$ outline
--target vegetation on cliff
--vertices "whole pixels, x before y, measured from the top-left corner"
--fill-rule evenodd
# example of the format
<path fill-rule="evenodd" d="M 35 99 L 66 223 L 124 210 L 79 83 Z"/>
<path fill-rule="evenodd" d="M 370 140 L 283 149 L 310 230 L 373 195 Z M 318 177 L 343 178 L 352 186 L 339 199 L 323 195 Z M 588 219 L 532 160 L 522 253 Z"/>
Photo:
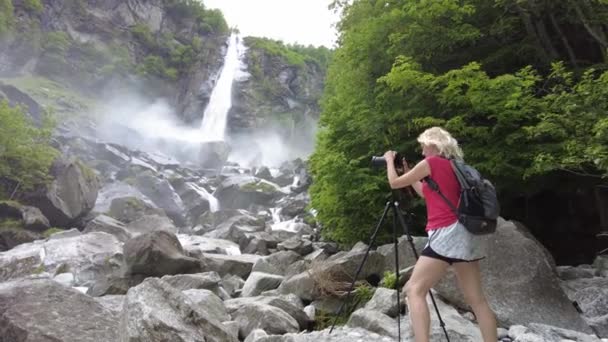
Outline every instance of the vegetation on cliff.
<path fill-rule="evenodd" d="M 42 127 L 34 127 L 19 107 L 12 107 L 5 101 L 0 101 L 0 148 L 0 199 L 6 199 L 16 190 L 30 190 L 39 184 L 43 184 L 50 179 L 49 168 L 58 154 L 57 150 L 50 146 L 51 134 L 53 123 L 48 117 Z"/>

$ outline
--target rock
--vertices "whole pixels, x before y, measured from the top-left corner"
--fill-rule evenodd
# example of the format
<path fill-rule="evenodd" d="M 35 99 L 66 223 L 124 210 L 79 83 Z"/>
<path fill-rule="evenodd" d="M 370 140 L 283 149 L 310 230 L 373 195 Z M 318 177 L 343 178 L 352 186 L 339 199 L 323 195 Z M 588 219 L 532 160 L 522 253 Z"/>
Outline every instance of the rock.
<path fill-rule="evenodd" d="M 299 327 L 298 322 L 284 311 L 276 307 L 265 304 L 255 303 L 248 303 L 240 307 L 240 309 L 232 314 L 234 319 L 239 323 L 239 335 L 242 339 L 246 337 L 254 330 L 261 329 L 270 334 L 282 334 L 290 332 L 295 332 L 299 331 Z"/>
<path fill-rule="evenodd" d="M 24 205 L 14 201 L 0 201 L 0 220 L 5 219 L 9 219 L 19 221 L 25 229 L 35 232 L 42 232 L 51 227 L 48 220 L 38 208 Z"/>
<path fill-rule="evenodd" d="M 349 319 L 347 325 L 350 327 L 360 327 L 370 331 L 375 332 L 381 335 L 396 338 L 398 334 L 396 321 L 386 315 L 376 311 L 364 309 L 359 309 L 352 314 Z M 402 329 L 402 333 L 406 333 L 406 329 Z"/>
<path fill-rule="evenodd" d="M 21 91 L 17 88 L 11 85 L 5 84 L 0 83 L 0 93 L 7 95 L 8 102 L 11 107 L 20 106 L 24 107 L 25 111 L 27 114 L 37 126 L 42 126 L 42 122 L 44 110 L 34 99 L 27 94 Z"/>
<path fill-rule="evenodd" d="M 483 287 L 490 305 L 495 312 L 500 326 L 510 326 L 518 324 L 541 323 L 587 333 L 592 331 L 576 310 L 560 286 L 560 282 L 552 265 L 552 261 L 548 260 L 545 252 L 537 241 L 532 240 L 531 235 L 522 233 L 512 222 L 500 219 L 498 225 L 497 232 L 490 236 L 489 256 L 481 262 Z M 465 303 L 456 284 L 453 272 L 449 272 L 435 288 L 444 298 L 462 308 L 467 308 Z"/>
<path fill-rule="evenodd" d="M 200 306 L 206 310 L 210 315 L 221 322 L 225 322 L 231 319 L 221 298 L 211 291 L 203 289 L 188 289 L 181 292 L 185 295 L 194 303 Z"/>
<path fill-rule="evenodd" d="M 604 337 L 608 337 L 608 278 L 602 277 L 594 277 L 592 278 L 581 278 L 563 282 L 562 286 L 571 300 L 577 303 L 582 312 L 583 317 L 599 336 Z"/>
<path fill-rule="evenodd" d="M 546 325 L 542 324 L 532 323 L 529 326 L 530 330 L 541 337 L 541 341 L 556 341 L 571 340 L 581 342 L 601 342 L 599 338 L 593 335 L 589 334 L 585 334 L 575 331 L 560 328 Z"/>
<path fill-rule="evenodd" d="M 253 265 L 252 272 L 261 272 L 279 275 L 285 275 L 288 268 L 295 262 L 302 258 L 300 255 L 292 251 L 280 251 L 260 259 Z"/>
<path fill-rule="evenodd" d="M 99 213 L 109 213 L 111 210 L 111 205 L 114 200 L 120 198 L 128 198 L 132 197 L 136 199 L 136 203 L 144 202 L 143 203 L 142 207 L 151 208 L 156 208 L 155 214 L 156 213 L 162 212 L 155 207 L 154 203 L 134 187 L 126 183 L 118 181 L 116 181 L 102 187 L 97 198 L 93 211 Z M 117 217 L 113 215 L 109 215 L 127 223 L 129 222 L 121 220 L 121 217 Z M 115 210 L 115 214 L 120 212 L 117 207 Z"/>
<path fill-rule="evenodd" d="M 163 214 L 159 215 L 154 214 L 152 215 L 146 215 L 142 216 L 127 224 L 127 228 L 128 232 L 134 236 L 155 231 L 164 231 L 172 234 L 176 234 L 178 230 L 175 226 L 172 220 Z"/>
<path fill-rule="evenodd" d="M 138 274 L 150 276 L 161 276 L 169 274 L 190 273 L 200 272 L 202 268 L 201 261 L 190 257 L 186 256 L 183 249 L 176 236 L 166 231 L 159 230 L 137 236 L 126 242 L 124 246 L 124 254 L 128 274 Z"/>
<path fill-rule="evenodd" d="M 92 298 L 74 289 L 69 288 L 51 280 L 38 279 L 40 280 L 23 280 L 0 284 L 0 330 L 2 334 L 0 341 L 21 341 L 25 342 L 48 341 L 112 342 L 119 340 L 118 326 L 119 322 L 113 313 Z"/>
<path fill-rule="evenodd" d="M 120 241 L 124 243 L 130 239 L 132 235 L 127 229 L 125 225 L 121 222 L 110 217 L 105 215 L 99 215 L 89 222 L 83 231 L 85 234 L 90 232 L 101 231 L 113 235 Z"/>
<path fill-rule="evenodd" d="M 121 340 L 142 342 L 147 341 L 174 341 L 178 342 L 197 341 L 220 342 L 234 342 L 238 341 L 225 326 L 221 324 L 217 318 L 212 316 L 205 308 L 195 303 L 178 290 L 160 279 L 149 278 L 139 285 L 129 290 L 126 296 L 121 318 Z"/>
<path fill-rule="evenodd" d="M 199 257 L 206 253 L 232 255 L 240 255 L 241 253 L 239 245 L 231 241 L 223 239 L 218 239 L 200 236 L 183 234 L 178 234 L 177 236 L 185 251 L 187 251 L 190 256 Z"/>
<path fill-rule="evenodd" d="M 101 232 L 95 232 L 72 237 L 68 237 L 60 239 L 40 240 L 18 246 L 11 250 L 0 254 L 0 281 L 21 278 L 35 274 L 42 274 L 46 272 L 50 275 L 68 272 L 74 274 L 76 286 L 91 286 L 98 281 L 119 271 L 123 265 L 122 245 L 114 236 Z"/>
<path fill-rule="evenodd" d="M 225 303 L 227 309 L 229 313 L 233 314 L 239 311 L 244 306 L 251 303 L 263 304 L 276 307 L 282 310 L 290 316 L 296 319 L 301 329 L 307 329 L 310 320 L 303 310 L 303 305 L 297 296 L 293 295 L 268 296 L 264 295 L 263 296 L 251 297 L 244 297 L 227 300 Z"/>
<path fill-rule="evenodd" d="M 312 242 L 309 240 L 305 240 L 297 237 L 293 237 L 278 244 L 277 247 L 280 250 L 288 250 L 296 252 L 300 255 L 304 256 L 312 252 L 313 250 Z"/>
<path fill-rule="evenodd" d="M 164 216 L 164 211 L 152 205 L 137 197 L 118 197 L 111 200 L 108 215 L 126 224 L 130 223 L 145 216 L 153 215 Z"/>
<path fill-rule="evenodd" d="M 42 213 L 39 209 L 34 207 L 28 206 L 24 206 L 21 208 L 22 214 L 22 218 L 25 229 L 37 232 L 42 232 L 50 228 L 50 224 L 48 220 Z"/>
<path fill-rule="evenodd" d="M 48 219 L 52 226 L 64 227 L 69 228 L 70 224 L 74 223 L 80 218 L 84 216 L 94 207 L 99 189 L 99 181 L 94 171 L 75 159 L 58 158 L 54 163 L 50 172 L 53 180 L 49 185 L 24 195 L 24 201 L 29 204 L 40 209 L 40 210 Z"/>
<path fill-rule="evenodd" d="M 242 297 L 249 297 L 256 296 L 267 290 L 276 289 L 281 283 L 284 277 L 280 276 L 266 273 L 256 272 L 252 272 L 247 279 L 242 289 L 241 294 Z"/>
<path fill-rule="evenodd" d="M 366 304 L 364 308 L 368 310 L 373 310 L 384 314 L 390 317 L 396 317 L 399 312 L 399 308 L 397 305 L 397 298 L 398 292 L 393 289 L 383 288 L 385 287 L 376 288 L 372 297 Z"/>
<path fill-rule="evenodd" d="M 222 141 L 211 141 L 202 143 L 199 154 L 199 158 L 201 167 L 210 169 L 214 169 L 219 170 L 226 162 L 228 158 L 230 151 L 230 146 Z"/>
<path fill-rule="evenodd" d="M 229 177 L 222 182 L 220 186 L 213 194 L 218 200 L 221 208 L 244 209 L 248 209 L 254 205 L 269 206 L 275 199 L 284 194 L 281 190 L 279 186 L 273 183 L 247 175 L 235 175 Z"/>
<path fill-rule="evenodd" d="M 19 245 L 27 243 L 32 242 L 39 237 L 34 233 L 17 227 L 1 227 L 2 224 L 0 222 L 0 252 L 10 250 Z"/>
<path fill-rule="evenodd" d="M 159 208 L 163 209 L 168 217 L 172 219 L 176 225 L 181 226 L 185 225 L 186 221 L 184 204 L 179 196 L 175 191 L 170 183 L 165 179 L 161 179 L 157 177 L 151 172 L 147 171 L 136 176 L 135 183 L 136 188 L 139 190 Z"/>
<path fill-rule="evenodd" d="M 251 272 L 253 265 L 262 257 L 255 255 L 246 254 L 240 255 L 231 255 L 209 254 L 203 254 L 203 256 L 208 263 L 209 269 L 217 272 L 221 276 L 232 275 L 236 275 L 242 278 L 247 278 Z"/>

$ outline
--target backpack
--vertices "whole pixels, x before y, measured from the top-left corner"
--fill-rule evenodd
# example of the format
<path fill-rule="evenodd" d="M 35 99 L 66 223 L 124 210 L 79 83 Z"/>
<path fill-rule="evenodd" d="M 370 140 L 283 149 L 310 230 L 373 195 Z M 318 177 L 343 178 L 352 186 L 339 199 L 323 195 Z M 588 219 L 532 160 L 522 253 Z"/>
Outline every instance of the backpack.
<path fill-rule="evenodd" d="M 438 193 L 454 212 L 458 218 L 459 222 L 463 224 L 468 231 L 476 235 L 481 235 L 495 232 L 497 224 L 497 219 L 500 213 L 500 207 L 495 188 L 491 182 L 483 177 L 477 170 L 463 161 L 458 159 L 450 159 L 451 165 L 460 184 L 461 190 L 457 207 L 446 198 L 441 192 L 437 183 L 429 177 L 426 178 L 427 183 L 432 190 Z"/>

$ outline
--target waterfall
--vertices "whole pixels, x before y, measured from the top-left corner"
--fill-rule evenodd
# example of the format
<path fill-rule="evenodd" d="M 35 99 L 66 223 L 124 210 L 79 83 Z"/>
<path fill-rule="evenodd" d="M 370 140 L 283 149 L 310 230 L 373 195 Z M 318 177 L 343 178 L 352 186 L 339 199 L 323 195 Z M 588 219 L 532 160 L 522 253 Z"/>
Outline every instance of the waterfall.
<path fill-rule="evenodd" d="M 219 141 L 224 141 L 224 137 L 228 112 L 232 104 L 232 84 L 236 74 L 240 69 L 241 65 L 239 50 L 240 42 L 237 34 L 232 34 L 229 39 L 228 49 L 224 61 L 224 65 L 219 78 L 211 94 L 209 102 L 204 112 L 201 128 L 202 142 Z"/>

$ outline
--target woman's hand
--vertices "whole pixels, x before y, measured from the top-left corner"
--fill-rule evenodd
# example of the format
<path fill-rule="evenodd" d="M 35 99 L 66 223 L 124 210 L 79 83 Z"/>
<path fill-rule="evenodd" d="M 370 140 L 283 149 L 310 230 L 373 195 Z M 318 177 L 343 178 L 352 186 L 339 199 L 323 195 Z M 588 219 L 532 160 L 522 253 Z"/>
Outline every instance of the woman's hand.
<path fill-rule="evenodd" d="M 403 158 L 402 161 L 403 172 L 405 173 L 411 170 L 410 169 L 410 168 L 405 158 Z"/>
<path fill-rule="evenodd" d="M 383 155 L 387 164 L 387 165 L 392 164 L 394 164 L 394 160 L 396 155 L 396 152 L 394 151 L 390 151 L 390 150 L 386 152 L 385 151 L 384 155 Z"/>

